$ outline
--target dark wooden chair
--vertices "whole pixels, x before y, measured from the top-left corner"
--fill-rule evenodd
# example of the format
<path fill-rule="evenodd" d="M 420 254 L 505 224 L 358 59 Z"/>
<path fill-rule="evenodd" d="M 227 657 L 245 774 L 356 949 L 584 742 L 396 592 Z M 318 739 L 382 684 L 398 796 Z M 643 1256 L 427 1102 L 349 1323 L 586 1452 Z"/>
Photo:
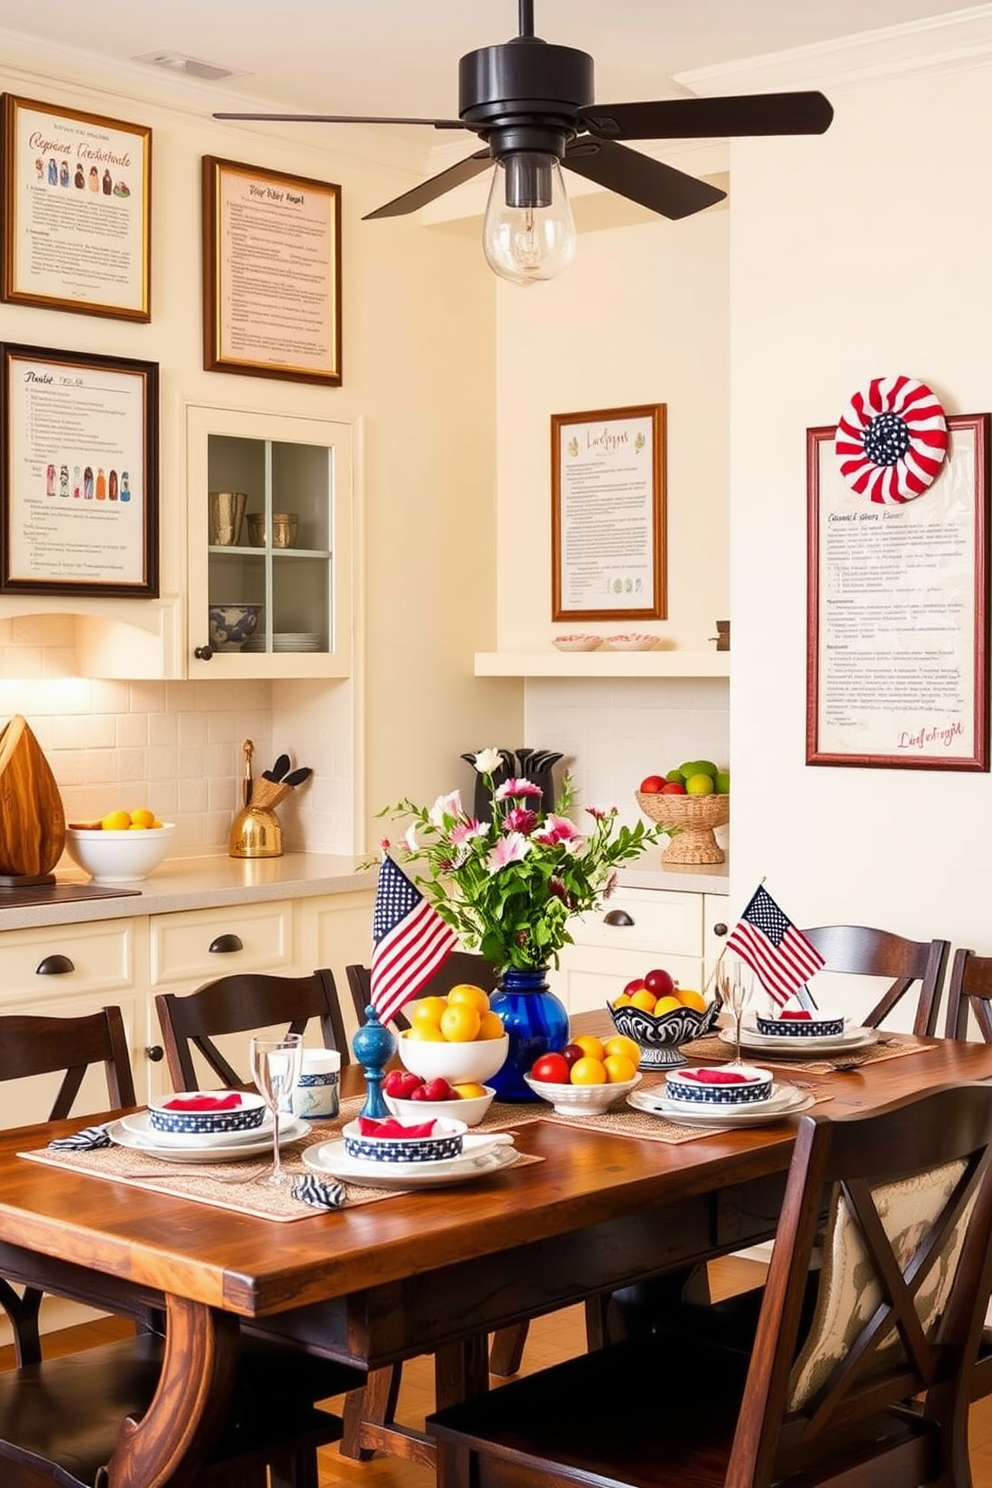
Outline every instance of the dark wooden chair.
<path fill-rule="evenodd" d="M 992 1283 L 992 1084 L 973 1083 L 904 1099 L 870 1114 L 801 1117 L 754 1347 L 736 1348 L 684 1332 L 627 1341 L 581 1356 L 435 1414 L 426 1423 L 438 1442 L 438 1488 L 470 1483 L 490 1488 L 541 1488 L 577 1484 L 616 1488 L 797 1488 L 801 1485 L 870 1488 L 917 1488 L 921 1483 L 969 1483 L 967 1431 L 968 1376 Z M 823 1200 L 829 1200 L 826 1247 L 812 1324 L 803 1337 L 802 1320 Z"/>
<path fill-rule="evenodd" d="M 217 979 L 188 994 L 163 993 L 156 996 L 155 1003 L 163 1039 L 170 1078 L 175 1091 L 202 1089 L 193 1054 L 197 1050 L 223 1089 L 251 1084 L 250 1077 L 234 1068 L 214 1042 L 218 1037 L 259 1030 L 284 1023 L 291 1032 L 303 1033 L 311 1020 L 318 1019 L 324 1047 L 340 1051 L 343 1066 L 351 1060 L 335 979 L 330 969 L 318 969 L 309 976 L 289 977 L 258 973 L 235 974 Z M 248 1044 L 246 1039 L 244 1056 L 247 1069 Z"/>
<path fill-rule="evenodd" d="M 915 990 L 916 1000 L 913 1031 L 917 1036 L 932 1036 L 936 1033 L 940 997 L 950 945 L 946 940 L 915 941 L 889 931 L 857 925 L 828 925 L 803 929 L 804 933 L 825 958 L 824 971 L 894 979 L 872 1009 L 861 1019 L 864 1026 L 879 1027 L 894 1007 Z"/>

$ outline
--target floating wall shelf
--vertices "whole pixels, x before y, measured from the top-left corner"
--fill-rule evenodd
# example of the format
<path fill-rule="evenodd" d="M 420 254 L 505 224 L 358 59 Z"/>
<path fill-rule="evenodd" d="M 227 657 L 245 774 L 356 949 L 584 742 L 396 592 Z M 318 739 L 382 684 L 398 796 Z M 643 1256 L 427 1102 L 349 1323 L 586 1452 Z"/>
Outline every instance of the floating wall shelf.
<path fill-rule="evenodd" d="M 654 678 L 728 678 L 730 674 L 730 652 L 659 650 L 634 652 L 603 649 L 589 652 L 559 652 L 555 650 L 535 652 L 484 652 L 475 654 L 474 670 L 475 676 L 585 678 L 614 679 L 635 677 Z"/>

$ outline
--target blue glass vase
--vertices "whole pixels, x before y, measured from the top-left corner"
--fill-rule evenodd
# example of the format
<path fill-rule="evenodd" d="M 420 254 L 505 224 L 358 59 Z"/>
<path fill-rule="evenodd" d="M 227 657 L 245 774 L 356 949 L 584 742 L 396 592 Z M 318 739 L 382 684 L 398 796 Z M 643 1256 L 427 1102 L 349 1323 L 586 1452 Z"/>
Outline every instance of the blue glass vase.
<path fill-rule="evenodd" d="M 510 1041 L 506 1062 L 489 1082 L 496 1090 L 496 1101 L 536 1103 L 539 1098 L 533 1094 L 523 1078 L 542 1054 L 561 1050 L 568 1043 L 569 1021 L 564 1004 L 548 987 L 545 967 L 528 969 L 508 968 L 501 974 L 498 987 L 490 996 L 490 1006 L 501 1018 Z"/>

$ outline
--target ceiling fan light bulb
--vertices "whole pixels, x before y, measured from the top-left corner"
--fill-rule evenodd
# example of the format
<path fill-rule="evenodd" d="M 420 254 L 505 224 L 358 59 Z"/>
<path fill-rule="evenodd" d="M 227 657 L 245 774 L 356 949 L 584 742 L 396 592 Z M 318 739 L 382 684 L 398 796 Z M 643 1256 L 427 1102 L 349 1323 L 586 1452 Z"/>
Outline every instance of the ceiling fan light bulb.
<path fill-rule="evenodd" d="M 553 278 L 567 268 L 574 258 L 576 242 L 575 226 L 557 158 L 530 152 L 514 152 L 496 161 L 483 228 L 483 248 L 487 262 L 495 273 L 513 283 L 525 284 Z"/>

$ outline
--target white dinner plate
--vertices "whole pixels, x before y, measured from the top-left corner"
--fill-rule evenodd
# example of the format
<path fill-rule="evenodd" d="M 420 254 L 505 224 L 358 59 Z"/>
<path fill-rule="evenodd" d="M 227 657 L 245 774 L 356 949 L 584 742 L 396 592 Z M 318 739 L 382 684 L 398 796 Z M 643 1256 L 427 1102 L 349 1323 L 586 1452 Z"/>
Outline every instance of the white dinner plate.
<path fill-rule="evenodd" d="M 627 1103 L 634 1108 L 687 1126 L 708 1127 L 731 1127 L 767 1124 L 795 1115 L 809 1108 L 814 1102 L 814 1095 L 790 1085 L 781 1085 L 778 1098 L 757 1109 L 746 1107 L 710 1109 L 703 1111 L 696 1108 L 686 1109 L 687 1103 L 673 1102 L 655 1093 L 634 1090 L 627 1098 Z"/>
<path fill-rule="evenodd" d="M 511 1142 L 498 1144 L 494 1139 L 485 1139 L 480 1136 L 479 1145 L 472 1146 L 466 1137 L 466 1149 L 458 1158 L 426 1163 L 381 1163 L 353 1159 L 345 1153 L 343 1141 L 334 1140 L 316 1144 L 303 1153 L 304 1164 L 316 1172 L 326 1174 L 367 1187 L 401 1190 L 448 1186 L 472 1180 L 500 1170 L 516 1162 L 520 1155 Z"/>
<path fill-rule="evenodd" d="M 197 1134 L 164 1132 L 154 1128 L 151 1124 L 148 1111 L 144 1111 L 120 1118 L 122 1126 L 132 1134 L 160 1146 L 177 1147 L 184 1149 L 239 1145 L 246 1141 L 272 1140 L 272 1114 L 266 1110 L 261 1125 L 250 1130 Z"/>
<path fill-rule="evenodd" d="M 272 1132 L 246 1140 L 232 1141 L 222 1145 L 180 1147 L 161 1144 L 160 1133 L 153 1132 L 146 1124 L 145 1132 L 140 1131 L 140 1116 L 124 1117 L 108 1125 L 106 1129 L 112 1141 L 119 1145 L 151 1155 L 166 1161 L 175 1161 L 187 1164 L 231 1161 L 251 1156 L 268 1155 L 272 1150 Z M 310 1124 L 301 1119 L 291 1117 L 280 1123 L 280 1147 L 297 1140 L 309 1132 Z M 139 1122 L 139 1129 L 135 1129 L 135 1122 Z"/>
<path fill-rule="evenodd" d="M 879 1041 L 880 1035 L 877 1029 L 859 1026 L 847 1028 L 842 1034 L 828 1037 L 798 1037 L 761 1035 L 755 1029 L 744 1026 L 741 1031 L 741 1047 L 767 1055 L 772 1052 L 789 1057 L 802 1057 L 816 1054 L 833 1053 L 870 1047 Z M 734 1034 L 732 1028 L 723 1028 L 719 1034 L 721 1041 L 734 1046 Z"/>

